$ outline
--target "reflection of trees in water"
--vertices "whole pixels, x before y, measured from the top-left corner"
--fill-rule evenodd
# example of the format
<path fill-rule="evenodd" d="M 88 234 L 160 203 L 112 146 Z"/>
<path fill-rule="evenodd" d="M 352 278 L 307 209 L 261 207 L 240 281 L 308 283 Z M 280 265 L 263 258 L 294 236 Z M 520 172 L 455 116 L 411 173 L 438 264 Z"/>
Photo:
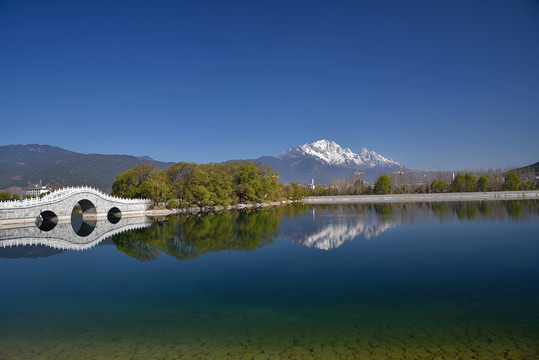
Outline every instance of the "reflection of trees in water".
<path fill-rule="evenodd" d="M 425 221 L 435 219 L 440 222 L 454 221 L 456 219 L 460 221 L 502 221 L 508 218 L 521 220 L 525 220 L 539 215 L 539 200 L 512 200 L 510 201 L 477 201 L 455 202 L 430 202 L 386 203 L 371 204 L 367 203 L 344 204 L 312 205 L 315 209 L 326 210 L 332 213 L 355 213 L 358 215 L 374 210 L 381 221 L 397 221 L 403 224 L 413 223 L 419 221 Z"/>
<path fill-rule="evenodd" d="M 374 207 L 376 213 L 384 217 L 389 217 L 392 213 L 392 209 L 391 204 L 387 203 L 382 203 L 378 204 L 375 204 Z"/>
<path fill-rule="evenodd" d="M 119 250 L 139 260 L 144 261 L 154 260 L 163 253 L 174 257 L 180 260 L 195 258 L 203 254 L 225 250 L 238 251 L 250 251 L 267 245 L 273 242 L 278 235 L 279 218 L 283 213 L 274 209 L 267 210 L 240 212 L 225 212 L 209 215 L 182 217 L 171 217 L 164 221 L 157 223 L 149 229 L 141 230 L 120 234 L 113 237 L 113 242 Z"/>
<path fill-rule="evenodd" d="M 441 222 L 449 221 L 453 220 L 455 216 L 460 221 L 473 221 L 471 220 L 496 222 L 506 220 L 508 217 L 514 220 L 518 219 L 524 221 L 539 215 L 539 202 L 536 200 L 525 200 L 523 201 L 515 200 L 509 201 L 488 201 L 466 202 L 442 203 L 432 203 L 431 207 L 433 215 Z"/>
<path fill-rule="evenodd" d="M 431 204 L 431 208 L 434 214 L 441 216 L 448 214 L 449 210 L 449 207 L 447 203 L 440 203 L 436 202 Z"/>
<path fill-rule="evenodd" d="M 119 250 L 142 261 L 154 260 L 162 254 L 167 254 L 181 260 L 191 259 L 207 253 L 222 251 L 250 251 L 271 244 L 278 235 L 279 225 L 282 219 L 287 219 L 282 227 L 283 236 L 294 242 L 328 249 L 337 247 L 344 241 L 363 234 L 366 239 L 377 236 L 391 227 L 425 221 L 447 222 L 452 221 L 475 221 L 496 222 L 508 219 L 512 221 L 525 221 L 539 216 L 539 200 L 524 200 L 522 201 L 492 201 L 460 202 L 368 203 L 313 205 L 297 205 L 242 212 L 225 212 L 209 215 L 181 217 L 171 217 L 164 221 L 156 223 L 153 227 L 115 235 L 112 240 Z M 335 235 L 332 241 L 331 234 Z"/>
<path fill-rule="evenodd" d="M 472 220 L 476 218 L 477 208 L 478 208 L 477 204 L 473 203 L 468 203 L 458 202 L 460 203 L 455 203 L 451 206 L 455 214 L 459 220 Z"/>
<path fill-rule="evenodd" d="M 487 201 L 484 201 L 479 203 L 478 209 L 482 216 L 487 216 L 491 210 L 491 206 L 490 205 Z"/>
<path fill-rule="evenodd" d="M 518 217 L 520 214 L 522 210 L 522 208 L 519 200 L 512 200 L 506 202 L 506 207 L 508 215 L 512 217 Z"/>

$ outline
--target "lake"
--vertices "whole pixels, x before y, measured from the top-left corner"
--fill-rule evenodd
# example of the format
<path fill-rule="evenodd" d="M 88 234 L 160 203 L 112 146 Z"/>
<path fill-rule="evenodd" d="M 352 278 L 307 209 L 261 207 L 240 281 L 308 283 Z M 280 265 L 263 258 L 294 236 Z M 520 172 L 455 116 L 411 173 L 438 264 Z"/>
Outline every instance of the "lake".
<path fill-rule="evenodd" d="M 84 251 L 54 249 L 45 245 L 2 248 L 2 231 L 0 235 L 1 306 L 0 311 L 0 359 L 414 359 L 539 359 L 539 200 L 442 203 L 345 204 L 339 205 L 298 205 L 243 212 L 228 212 L 153 220 L 143 228 L 119 233 Z"/>

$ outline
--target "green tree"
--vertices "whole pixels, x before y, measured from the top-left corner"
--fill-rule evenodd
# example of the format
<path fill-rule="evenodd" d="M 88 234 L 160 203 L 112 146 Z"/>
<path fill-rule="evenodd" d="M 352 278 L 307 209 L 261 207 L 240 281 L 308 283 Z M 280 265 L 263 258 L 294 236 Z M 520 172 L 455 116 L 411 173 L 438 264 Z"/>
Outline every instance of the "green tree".
<path fill-rule="evenodd" d="M 236 198 L 238 202 L 247 203 L 274 200 L 277 194 L 279 185 L 276 179 L 277 175 L 270 167 L 258 164 L 248 161 L 236 161 L 227 163 L 227 172 L 232 176 Z"/>
<path fill-rule="evenodd" d="M 209 180 L 207 170 L 196 164 L 192 169 L 192 170 L 183 180 L 183 187 L 181 191 L 181 197 L 182 203 L 185 203 L 189 205 L 205 206 L 210 204 L 211 195 L 207 187 L 207 184 Z"/>
<path fill-rule="evenodd" d="M 382 174 L 377 180 L 375 184 L 374 191 L 375 194 L 389 194 L 390 192 L 391 182 L 390 177 L 386 174 Z"/>
<path fill-rule="evenodd" d="M 0 201 L 7 201 L 11 200 L 11 194 L 8 192 L 3 191 L 1 192 L 0 193 Z"/>
<path fill-rule="evenodd" d="M 157 175 L 159 171 L 157 167 L 153 164 L 141 164 L 125 172 L 119 174 L 113 183 L 111 195 L 128 198 L 148 197 L 148 182 L 150 178 Z"/>
<path fill-rule="evenodd" d="M 533 179 L 531 179 L 527 181 L 522 181 L 520 185 L 520 189 L 523 190 L 534 190 L 535 188 L 535 180 Z"/>
<path fill-rule="evenodd" d="M 472 173 L 468 172 L 465 175 L 465 191 L 467 192 L 471 192 L 475 191 L 476 180 L 475 176 Z"/>
<path fill-rule="evenodd" d="M 146 197 L 152 199 L 156 204 L 161 200 L 166 200 L 174 198 L 179 202 L 179 206 L 195 205 L 200 206 L 227 206 L 233 203 L 242 202 L 247 203 L 277 200 L 283 191 L 276 179 L 277 175 L 270 167 L 246 161 L 238 161 L 225 164 L 201 164 L 179 162 L 160 172 L 154 165 L 140 165 L 119 175 L 114 182 L 112 195 L 127 197 Z"/>
<path fill-rule="evenodd" d="M 515 191 L 519 190 L 520 179 L 516 173 L 514 172 L 509 172 L 505 177 L 505 181 L 503 185 L 502 184 L 502 189 L 508 191 Z"/>
<path fill-rule="evenodd" d="M 208 175 L 206 185 L 210 194 L 209 200 L 211 205 L 220 206 L 229 206 L 232 201 L 234 193 L 232 176 L 226 172 L 225 166 L 218 164 L 211 164 L 206 166 L 206 170 Z"/>
<path fill-rule="evenodd" d="M 289 184 L 285 185 L 285 196 L 290 199 L 294 200 L 298 200 L 303 198 L 303 197 L 307 195 L 307 189 L 303 186 L 299 185 L 298 183 L 292 182 Z"/>
<path fill-rule="evenodd" d="M 153 175 L 147 177 L 140 185 L 140 191 L 141 197 L 148 198 L 154 201 L 154 204 L 157 205 L 161 200 L 165 201 L 169 199 L 172 191 L 167 181 L 165 171 L 161 171 Z"/>
<path fill-rule="evenodd" d="M 17 194 L 12 194 L 11 196 L 11 200 L 20 200 L 21 198 L 21 196 Z"/>
<path fill-rule="evenodd" d="M 477 190 L 483 192 L 489 191 L 490 187 L 490 183 L 488 178 L 484 175 L 482 175 L 478 178 L 477 183 Z"/>
<path fill-rule="evenodd" d="M 185 199 L 187 188 L 191 182 L 194 170 L 198 165 L 194 163 L 179 162 L 174 164 L 165 170 L 167 181 L 170 187 L 174 197 L 180 201 L 180 205 L 186 205 L 189 201 Z"/>
<path fill-rule="evenodd" d="M 459 173 L 458 172 L 451 184 L 451 191 L 454 192 L 464 192 L 466 189 L 466 183 L 465 176 Z"/>
<path fill-rule="evenodd" d="M 435 193 L 439 193 L 444 192 L 447 187 L 447 182 L 445 179 L 439 180 L 438 179 L 434 179 L 431 184 L 431 191 Z"/>

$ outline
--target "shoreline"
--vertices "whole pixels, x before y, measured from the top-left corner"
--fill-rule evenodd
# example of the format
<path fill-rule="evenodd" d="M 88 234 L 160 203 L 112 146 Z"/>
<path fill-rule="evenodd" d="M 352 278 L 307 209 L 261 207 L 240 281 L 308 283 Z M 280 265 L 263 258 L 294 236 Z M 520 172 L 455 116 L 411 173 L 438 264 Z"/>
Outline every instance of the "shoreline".
<path fill-rule="evenodd" d="M 300 200 L 285 200 L 278 202 L 247 204 L 237 204 L 226 207 L 214 206 L 197 207 L 170 209 L 157 209 L 147 210 L 144 212 L 146 216 L 159 217 L 181 214 L 185 214 L 206 213 L 218 211 L 240 210 L 247 209 L 258 209 L 273 206 L 280 206 L 294 203 L 311 204 L 325 204 L 356 203 L 386 203 L 409 202 L 436 202 L 459 201 L 485 201 L 508 200 L 528 200 L 539 199 L 539 190 L 529 190 L 527 191 L 478 192 L 462 193 L 438 193 L 416 194 L 398 194 L 376 195 L 354 195 L 332 196 L 312 196 L 304 198 Z"/>
<path fill-rule="evenodd" d="M 295 203 L 308 204 L 333 204 L 356 203 L 384 203 L 417 202 L 479 201 L 512 200 L 539 200 L 539 190 L 531 190 L 527 191 L 478 192 L 462 193 L 438 193 L 416 194 L 360 195 L 326 196 L 312 196 L 297 200 L 287 200 L 265 203 L 243 204 L 231 205 L 227 207 L 217 206 L 211 206 L 169 209 L 149 209 L 126 214 L 129 217 L 143 216 L 152 217 L 165 217 L 171 215 L 205 213 L 224 211 L 251 209 L 258 209 L 275 206 L 281 206 Z M 33 225 L 35 222 L 35 218 L 27 219 L 0 219 L 0 229 Z"/>
<path fill-rule="evenodd" d="M 158 217 L 181 214 L 187 214 L 206 213 L 220 211 L 240 210 L 249 209 L 258 209 L 275 206 L 279 206 L 291 204 L 297 201 L 293 200 L 284 200 L 282 201 L 265 203 L 243 204 L 230 205 L 229 207 L 217 206 L 191 207 L 187 208 L 163 209 L 154 209 L 146 210 L 145 213 L 146 216 Z"/>
<path fill-rule="evenodd" d="M 374 203 L 407 202 L 431 202 L 454 201 L 481 201 L 504 200 L 528 200 L 539 199 L 539 190 L 531 190 L 527 191 L 514 191 L 492 192 L 449 193 L 406 194 L 369 195 L 354 195 L 332 196 L 313 196 L 304 198 L 301 202 L 307 204 L 353 203 Z"/>

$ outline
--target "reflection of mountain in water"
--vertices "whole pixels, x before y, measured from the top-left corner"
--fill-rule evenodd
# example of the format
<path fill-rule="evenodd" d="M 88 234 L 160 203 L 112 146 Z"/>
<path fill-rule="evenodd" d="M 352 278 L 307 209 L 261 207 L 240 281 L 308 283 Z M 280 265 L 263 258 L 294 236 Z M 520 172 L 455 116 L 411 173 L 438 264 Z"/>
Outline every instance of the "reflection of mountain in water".
<path fill-rule="evenodd" d="M 210 215 L 196 215 L 188 217 L 171 217 L 150 226 L 148 219 L 123 218 L 117 223 L 99 223 L 91 233 L 82 236 L 75 232 L 77 227 L 70 223 L 60 224 L 45 232 L 36 227 L 0 229 L 0 257 L 40 257 L 54 255 L 66 250 L 78 250 L 87 249 L 107 241 L 112 241 L 116 248 L 127 255 L 142 261 L 154 260 L 164 254 L 180 260 L 193 259 L 206 254 L 224 251 L 252 251 L 270 245 L 279 234 L 295 244 L 325 250 L 336 249 L 347 241 L 360 238 L 366 240 L 373 238 L 396 226 L 423 222 L 434 222 L 439 223 L 469 221 L 495 222 L 504 221 L 529 221 L 539 216 L 539 200 L 520 201 L 456 202 L 369 204 L 338 204 L 306 206 L 296 205 L 286 207 L 268 208 L 259 211 L 227 212 Z"/>
<path fill-rule="evenodd" d="M 482 221 L 523 221 L 536 218 L 539 213 L 539 200 L 527 200 L 525 201 L 491 201 L 400 203 L 378 203 L 374 204 L 362 203 L 314 205 L 308 211 L 293 218 L 286 218 L 282 220 L 279 229 L 280 233 L 294 244 L 326 250 L 336 249 L 347 241 L 362 237 L 366 240 L 377 236 L 389 229 L 397 226 L 422 222 Z"/>
<path fill-rule="evenodd" d="M 312 209 L 309 213 L 302 215 L 302 219 L 295 219 L 296 224 L 300 224 L 299 227 L 284 220 L 281 224 L 280 230 L 282 234 L 294 244 L 326 250 L 336 249 L 345 242 L 357 238 L 361 236 L 367 240 L 378 235 L 387 230 L 398 225 L 398 222 L 380 214 L 374 208 L 360 213 L 347 213 L 343 212 L 336 217 L 331 217 L 326 213 L 322 212 L 317 215 L 316 210 Z"/>

